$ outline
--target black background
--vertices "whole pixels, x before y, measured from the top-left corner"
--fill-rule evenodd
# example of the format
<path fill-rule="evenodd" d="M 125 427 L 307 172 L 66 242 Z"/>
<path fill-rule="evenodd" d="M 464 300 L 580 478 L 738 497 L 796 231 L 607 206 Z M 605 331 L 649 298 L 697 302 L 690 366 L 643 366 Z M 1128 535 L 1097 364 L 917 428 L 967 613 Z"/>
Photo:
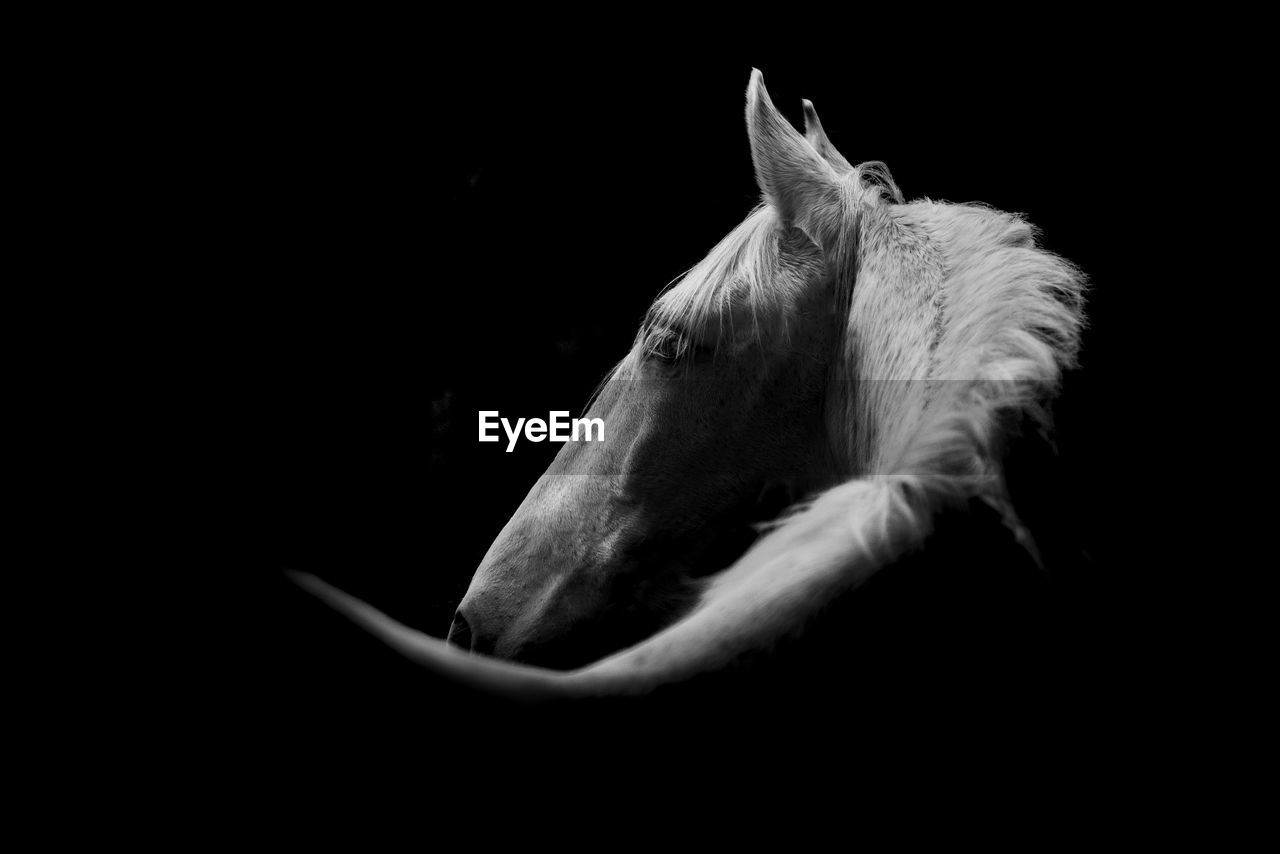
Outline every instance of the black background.
<path fill-rule="evenodd" d="M 552 727 L 545 713 L 492 707 L 426 682 L 284 583 L 282 568 L 312 571 L 414 626 L 441 636 L 480 558 L 558 446 L 521 443 L 513 454 L 474 441 L 477 408 L 528 416 L 581 407 L 598 381 L 625 352 L 649 301 L 745 216 L 758 199 L 743 122 L 744 93 L 752 64 L 761 68 L 775 105 L 799 124 L 801 98 L 813 99 L 831 139 L 851 161 L 884 159 L 907 197 L 982 203 L 1024 214 L 1043 231 L 1043 245 L 1083 268 L 1091 283 L 1082 367 L 1068 376 L 1056 414 L 1063 461 L 1051 488 L 1078 555 L 1050 593 L 1055 621 L 1013 667 L 1034 668 L 1052 646 L 1050 675 L 1023 695 L 1003 684 L 941 682 L 926 706 L 890 706 L 858 731 L 939 744 L 972 744 L 972 731 L 1062 753 L 1086 741 L 1142 739 L 1146 690 L 1173 653 L 1152 640 L 1144 612 L 1162 569 L 1146 546 L 1161 535 L 1162 516 L 1136 486 L 1148 477 L 1149 412 L 1158 397 L 1149 338 L 1178 287 L 1149 261 L 1176 248 L 1179 235 L 1133 216 L 1126 201 L 1140 196 L 1162 206 L 1186 89 L 1176 66 L 1121 45 L 924 50 L 908 63 L 781 61 L 770 55 L 694 63 L 678 45 L 626 55 L 606 48 L 496 48 L 445 58 L 399 42 L 295 39 L 235 65 L 234 122 L 207 129 L 218 156 L 207 166 L 217 245 L 199 293 L 216 328 L 208 357 L 217 392 L 206 416 L 217 438 L 207 449 L 233 593 L 250 615 L 232 628 L 240 659 L 229 711 L 249 744 L 286 774 L 387 754 L 442 775 L 478 743 L 533 744 L 575 756 L 637 754 L 672 731 L 701 732 L 728 716 L 751 723 L 755 749 L 779 751 L 788 736 L 768 723 L 779 707 L 677 702 L 637 722 L 629 710 L 591 710 L 586 728 Z M 839 678 L 845 694 L 823 694 L 822 715 L 844 715 L 857 687 L 857 672 Z M 927 593 L 914 618 L 935 617 L 957 591 L 945 583 Z M 1024 646 L 1007 613 L 999 635 L 982 643 Z M 1167 351 L 1159 372 L 1179 371 L 1178 353 Z"/>

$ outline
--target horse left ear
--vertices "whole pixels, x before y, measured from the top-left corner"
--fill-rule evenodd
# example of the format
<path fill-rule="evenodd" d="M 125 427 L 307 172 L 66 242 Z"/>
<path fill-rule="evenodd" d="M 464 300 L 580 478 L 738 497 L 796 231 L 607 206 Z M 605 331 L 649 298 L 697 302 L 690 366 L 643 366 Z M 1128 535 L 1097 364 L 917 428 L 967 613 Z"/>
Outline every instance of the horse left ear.
<path fill-rule="evenodd" d="M 818 244 L 822 245 L 822 222 L 830 217 L 824 216 L 838 201 L 838 177 L 832 166 L 775 108 L 764 85 L 761 71 L 753 69 L 747 92 L 746 118 L 757 182 L 766 197 L 784 220 L 801 229 Z"/>

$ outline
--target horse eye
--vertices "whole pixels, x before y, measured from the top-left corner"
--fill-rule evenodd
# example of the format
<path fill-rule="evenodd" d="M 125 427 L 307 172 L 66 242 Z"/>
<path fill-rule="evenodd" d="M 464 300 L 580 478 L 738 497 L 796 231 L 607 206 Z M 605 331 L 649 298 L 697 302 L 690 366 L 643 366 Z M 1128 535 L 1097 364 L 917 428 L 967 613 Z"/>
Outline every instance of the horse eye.
<path fill-rule="evenodd" d="M 650 337 L 646 345 L 646 350 L 648 354 L 664 362 L 674 362 L 684 353 L 686 346 L 684 339 L 680 334 L 668 329 L 657 332 Z"/>

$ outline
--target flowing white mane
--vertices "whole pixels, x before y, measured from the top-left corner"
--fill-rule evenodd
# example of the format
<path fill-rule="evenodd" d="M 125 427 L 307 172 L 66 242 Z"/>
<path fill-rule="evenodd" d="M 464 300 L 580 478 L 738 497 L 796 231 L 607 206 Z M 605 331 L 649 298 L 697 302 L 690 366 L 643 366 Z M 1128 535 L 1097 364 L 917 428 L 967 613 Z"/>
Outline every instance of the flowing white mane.
<path fill-rule="evenodd" d="M 1055 392 L 1062 369 L 1074 363 L 1082 321 L 1083 277 L 1071 264 L 1036 247 L 1033 227 L 1017 217 L 982 207 L 946 205 L 926 200 L 905 205 L 877 206 L 863 210 L 858 227 L 860 248 L 842 362 L 848 373 L 836 391 L 844 401 L 837 414 L 846 443 L 843 449 L 852 471 L 875 474 L 997 475 L 989 445 L 1000 414 L 1019 409 L 1040 417 L 1042 404 Z"/>
<path fill-rule="evenodd" d="M 978 205 L 953 205 L 924 199 L 905 204 L 885 165 L 877 162 L 850 168 L 846 203 L 836 208 L 843 221 L 827 226 L 842 237 L 827 249 L 834 299 L 848 300 L 847 320 L 828 395 L 828 431 L 844 477 L 893 476 L 918 486 L 982 494 L 1003 511 L 1011 527 L 1025 536 L 1004 499 L 999 443 L 1003 426 L 1022 414 L 1044 418 L 1043 405 L 1055 393 L 1062 370 L 1074 363 L 1082 323 L 1084 277 L 1068 262 L 1037 247 L 1034 227 L 1018 217 Z M 719 331 L 707 344 L 714 348 L 747 335 L 759 343 L 762 328 L 785 316 L 805 281 L 778 273 L 779 247 L 785 228 L 773 206 L 766 202 L 758 207 L 699 263 L 658 298 L 619 372 L 636 370 L 647 334 L 655 326 Z M 746 307 L 753 321 L 747 330 L 732 321 L 735 307 Z"/>
<path fill-rule="evenodd" d="M 877 180 L 861 182 L 855 203 L 843 208 L 845 219 L 838 227 L 850 251 L 834 251 L 835 298 L 849 299 L 848 319 L 833 385 L 830 430 L 839 456 L 851 474 L 992 474 L 987 445 L 998 412 L 1012 408 L 1040 415 L 1040 404 L 1054 392 L 1062 369 L 1073 365 L 1082 324 L 1083 275 L 1068 262 L 1035 246 L 1035 229 L 1019 217 L 976 205 L 954 205 L 924 200 L 895 205 L 900 194 L 882 163 L 868 163 L 855 170 Z M 710 347 L 751 334 L 758 343 L 761 327 L 787 311 L 805 282 L 776 274 L 781 224 L 774 208 L 765 202 L 657 299 L 637 339 L 635 356 L 652 326 L 719 330 Z M 732 323 L 732 306 L 745 305 L 756 322 L 746 331 Z"/>

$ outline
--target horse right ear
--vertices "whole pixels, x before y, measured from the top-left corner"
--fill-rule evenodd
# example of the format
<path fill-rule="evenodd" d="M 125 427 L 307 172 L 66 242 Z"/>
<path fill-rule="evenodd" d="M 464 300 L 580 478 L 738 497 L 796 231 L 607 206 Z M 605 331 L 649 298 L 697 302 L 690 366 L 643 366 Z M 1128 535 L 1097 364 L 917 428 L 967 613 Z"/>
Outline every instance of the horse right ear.
<path fill-rule="evenodd" d="M 839 175 L 844 175 L 853 170 L 852 165 L 831 143 L 827 137 L 811 100 L 803 99 L 803 104 L 805 123 L 805 138 L 817 152 L 821 156 L 829 162 Z"/>
<path fill-rule="evenodd" d="M 757 181 L 767 200 L 776 208 L 783 220 L 801 229 L 819 246 L 823 245 L 823 223 L 834 219 L 831 215 L 839 201 L 838 177 L 832 166 L 775 108 L 765 88 L 761 72 L 753 69 L 747 92 L 747 126 Z"/>

